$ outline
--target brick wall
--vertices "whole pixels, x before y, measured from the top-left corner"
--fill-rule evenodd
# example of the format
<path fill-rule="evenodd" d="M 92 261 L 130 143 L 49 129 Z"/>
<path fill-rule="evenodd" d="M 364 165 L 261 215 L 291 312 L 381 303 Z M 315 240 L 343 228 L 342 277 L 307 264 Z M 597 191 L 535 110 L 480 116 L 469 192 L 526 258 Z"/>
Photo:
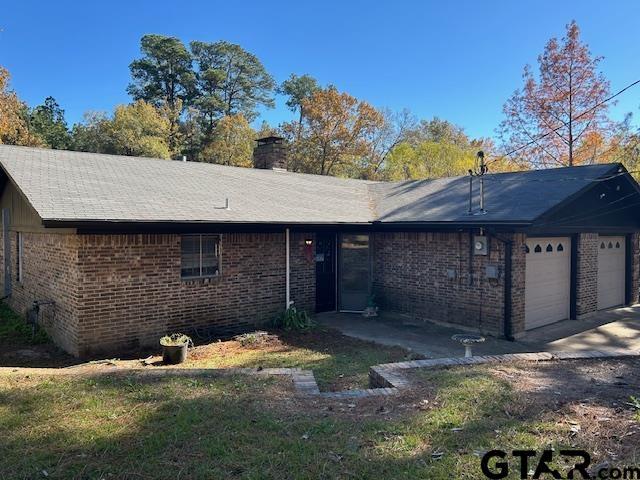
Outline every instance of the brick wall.
<path fill-rule="evenodd" d="M 522 234 L 504 235 L 512 240 L 512 289 L 511 293 L 512 303 L 512 316 L 511 320 L 512 326 L 512 335 L 517 338 L 523 335 L 525 330 L 525 288 L 526 284 L 525 280 L 526 270 L 526 254 L 525 250 L 526 242 L 526 235 Z"/>
<path fill-rule="evenodd" d="M 316 287 L 315 242 L 315 234 L 311 233 L 306 233 L 292 232 L 290 235 L 290 294 L 296 308 L 305 310 L 311 314 L 315 312 L 316 294 Z M 310 247 L 304 245 L 307 239 L 313 240 Z"/>
<path fill-rule="evenodd" d="M 373 237 L 374 252 L 373 285 L 376 301 L 381 308 L 409 314 L 417 319 L 430 320 L 460 325 L 475 330 L 496 334 L 503 334 L 504 304 L 504 244 L 495 238 L 489 238 L 489 252 L 487 256 L 476 255 L 470 256 L 470 237 L 467 231 L 452 233 L 376 233 Z M 523 325 L 524 253 L 523 247 L 524 236 L 510 236 L 518 244 L 514 246 L 512 260 L 517 273 L 513 277 L 513 309 L 516 326 Z M 485 270 L 486 266 L 497 266 L 499 273 L 499 279 L 488 279 Z"/>
<path fill-rule="evenodd" d="M 88 356 L 101 351 L 123 350 L 146 345 L 155 345 L 161 335 L 169 332 L 188 331 L 196 327 L 215 327 L 217 332 L 233 331 L 249 328 L 270 320 L 285 308 L 285 242 L 284 233 L 263 234 L 222 234 L 221 275 L 212 279 L 184 280 L 180 279 L 180 235 L 81 235 L 78 242 L 79 292 L 80 300 L 78 334 L 80 354 Z M 305 266 L 309 264 L 303 257 L 303 235 L 294 233 L 291 246 L 292 298 L 298 306 L 307 306 L 316 291 L 305 284 L 312 280 Z"/>
<path fill-rule="evenodd" d="M 17 232 L 10 232 L 11 247 L 12 292 L 8 302 L 12 309 L 24 316 L 35 300 L 53 300 L 55 304 L 41 307 L 40 321 L 43 327 L 58 345 L 72 354 L 77 355 L 77 311 L 78 307 L 77 290 L 77 237 L 72 234 L 39 233 L 23 232 L 23 273 L 21 282 L 17 282 Z M 0 283 L 4 283 L 4 276 L 0 276 Z M 4 253 L 0 264 L 4 264 Z"/>
<path fill-rule="evenodd" d="M 596 233 L 582 233 L 577 236 L 577 255 L 576 288 L 576 317 L 581 318 L 597 311 L 597 303 L 598 243 L 599 235 Z"/>

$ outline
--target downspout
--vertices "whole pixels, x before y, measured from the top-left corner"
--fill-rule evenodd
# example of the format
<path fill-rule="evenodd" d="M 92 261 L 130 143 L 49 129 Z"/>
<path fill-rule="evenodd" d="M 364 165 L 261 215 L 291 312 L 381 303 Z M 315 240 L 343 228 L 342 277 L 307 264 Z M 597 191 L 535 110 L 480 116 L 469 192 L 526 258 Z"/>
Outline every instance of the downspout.
<path fill-rule="evenodd" d="M 512 314 L 512 264 L 513 242 L 512 240 L 504 239 L 493 233 L 492 236 L 505 245 L 504 280 L 504 287 L 503 291 L 504 299 L 504 321 L 503 325 L 504 337 L 509 341 L 516 341 L 513 335 Z"/>
<path fill-rule="evenodd" d="M 286 266 L 286 300 L 285 309 L 289 308 L 291 303 L 290 296 L 290 231 L 288 227 L 285 230 Z"/>

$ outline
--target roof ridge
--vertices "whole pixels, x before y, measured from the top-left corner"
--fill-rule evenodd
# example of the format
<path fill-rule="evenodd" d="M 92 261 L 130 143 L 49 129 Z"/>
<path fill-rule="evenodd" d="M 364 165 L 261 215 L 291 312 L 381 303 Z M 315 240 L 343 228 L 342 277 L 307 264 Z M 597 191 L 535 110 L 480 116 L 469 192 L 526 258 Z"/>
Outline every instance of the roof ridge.
<path fill-rule="evenodd" d="M 258 175 L 268 172 L 280 175 L 292 175 L 319 178 L 325 178 L 331 181 L 341 181 L 366 184 L 371 183 L 384 183 L 384 182 L 366 179 L 346 178 L 342 177 L 284 170 L 276 170 L 218 164 L 218 163 L 202 161 L 186 161 L 154 157 L 134 156 L 82 151 L 77 150 L 55 149 L 17 145 L 0 144 L 0 150 L 5 149 L 18 149 L 56 155 L 65 154 L 70 154 L 73 156 L 78 156 L 87 155 L 98 159 L 102 159 L 106 160 L 111 159 L 119 160 L 130 159 L 138 161 L 146 161 L 161 162 L 167 164 L 187 164 L 191 166 L 202 166 L 206 165 L 212 168 L 223 169 L 227 169 L 240 172 L 260 172 Z"/>

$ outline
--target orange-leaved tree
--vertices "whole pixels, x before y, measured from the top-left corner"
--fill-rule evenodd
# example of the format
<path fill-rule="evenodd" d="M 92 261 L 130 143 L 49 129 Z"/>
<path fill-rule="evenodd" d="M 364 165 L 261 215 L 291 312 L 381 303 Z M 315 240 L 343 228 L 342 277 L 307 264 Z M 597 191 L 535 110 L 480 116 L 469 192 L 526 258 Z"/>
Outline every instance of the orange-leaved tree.
<path fill-rule="evenodd" d="M 29 130 L 28 117 L 28 108 L 26 104 L 20 100 L 14 91 L 9 90 L 10 73 L 2 67 L 0 67 L 0 144 L 8 144 L 30 146 L 43 146 L 43 142 L 41 138 Z"/>
<path fill-rule="evenodd" d="M 384 115 L 366 102 L 360 101 L 352 96 L 333 87 L 316 91 L 302 102 L 303 115 L 301 124 L 297 122 L 284 123 L 281 127 L 282 133 L 291 143 L 289 168 L 294 171 L 330 175 L 359 176 L 355 171 L 359 169 L 359 161 L 368 152 L 375 134 L 384 124 Z"/>
<path fill-rule="evenodd" d="M 610 91 L 609 82 L 597 69 L 602 57 L 593 57 L 586 44 L 581 41 L 579 26 L 573 21 L 566 28 L 565 37 L 559 41 L 554 37 L 547 43 L 542 54 L 538 58 L 539 73 L 536 78 L 528 65 L 523 72 L 524 86 L 516 91 L 503 107 L 505 118 L 500 127 L 499 132 L 505 151 L 517 150 L 515 158 L 522 163 L 537 167 L 566 166 L 599 161 L 599 156 L 608 149 L 602 146 L 609 141 L 611 124 L 607 115 L 607 99 Z"/>

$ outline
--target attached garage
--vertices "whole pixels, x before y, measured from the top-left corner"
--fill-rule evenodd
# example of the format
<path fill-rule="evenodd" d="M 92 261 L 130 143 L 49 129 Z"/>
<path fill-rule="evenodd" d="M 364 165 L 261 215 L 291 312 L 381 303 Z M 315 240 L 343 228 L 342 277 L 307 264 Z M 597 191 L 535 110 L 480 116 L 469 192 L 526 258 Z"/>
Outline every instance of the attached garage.
<path fill-rule="evenodd" d="M 625 236 L 601 236 L 599 240 L 598 255 L 597 307 L 600 310 L 625 304 L 625 265 L 626 261 L 625 242 Z"/>
<path fill-rule="evenodd" d="M 569 318 L 570 312 L 571 270 L 571 237 L 531 237 L 526 240 L 525 305 L 525 329 L 527 330 L 539 327 Z"/>

